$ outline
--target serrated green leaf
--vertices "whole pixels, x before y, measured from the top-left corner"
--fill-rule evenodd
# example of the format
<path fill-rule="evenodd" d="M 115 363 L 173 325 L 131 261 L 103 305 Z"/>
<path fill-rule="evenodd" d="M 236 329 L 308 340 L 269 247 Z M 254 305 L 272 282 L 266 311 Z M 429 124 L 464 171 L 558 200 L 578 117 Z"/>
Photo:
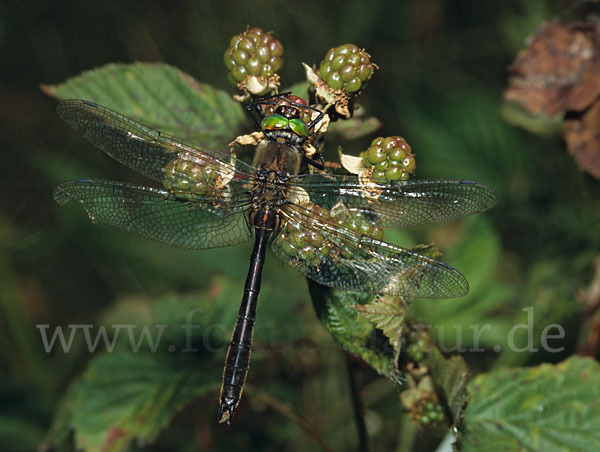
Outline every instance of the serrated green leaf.
<path fill-rule="evenodd" d="M 353 306 L 369 303 L 372 299 L 372 295 L 361 294 L 328 288 L 308 280 L 309 289 L 313 305 L 319 319 L 332 335 L 346 350 L 362 359 L 380 374 L 397 383 L 398 373 L 395 364 L 395 353 L 393 349 L 384 339 L 372 323 L 362 316 Z"/>
<path fill-rule="evenodd" d="M 188 362 L 165 354 L 135 353 L 103 354 L 94 359 L 82 377 L 72 387 L 63 403 L 62 413 L 53 429 L 57 433 L 65 430 L 65 425 L 74 430 L 76 446 L 88 452 L 93 451 L 113 452 L 126 450 L 130 442 L 135 439 L 142 443 L 152 441 L 162 429 L 166 427 L 176 412 L 197 397 L 216 388 L 221 368 L 212 370 L 200 367 L 197 362 Z"/>
<path fill-rule="evenodd" d="M 496 450 L 515 451 L 600 451 L 600 365 L 593 359 L 574 357 L 556 365 L 546 364 L 531 368 L 504 369 L 477 377 L 467 385 L 472 397 L 465 413 L 465 430 L 462 451 Z"/>
<path fill-rule="evenodd" d="M 457 354 L 446 359 L 436 347 L 432 346 L 427 355 L 426 364 L 438 390 L 445 400 L 452 415 L 454 424 L 458 423 L 462 415 L 469 396 L 466 388 L 469 375 L 469 370 L 463 358 Z"/>
<path fill-rule="evenodd" d="M 245 118 L 241 106 L 231 98 L 229 94 L 197 81 L 189 75 L 167 64 L 133 63 L 135 64 L 109 64 L 100 68 L 85 72 L 58 85 L 42 86 L 44 93 L 59 99 L 77 98 L 95 102 L 164 132 L 203 146 L 222 146 L 230 142 L 236 135 Z"/>
<path fill-rule="evenodd" d="M 404 322 L 406 311 L 406 306 L 401 297 L 384 296 L 369 304 L 353 306 L 355 309 L 382 331 L 389 341 L 397 355 L 400 351 L 401 347 L 401 340 L 404 329 Z"/>

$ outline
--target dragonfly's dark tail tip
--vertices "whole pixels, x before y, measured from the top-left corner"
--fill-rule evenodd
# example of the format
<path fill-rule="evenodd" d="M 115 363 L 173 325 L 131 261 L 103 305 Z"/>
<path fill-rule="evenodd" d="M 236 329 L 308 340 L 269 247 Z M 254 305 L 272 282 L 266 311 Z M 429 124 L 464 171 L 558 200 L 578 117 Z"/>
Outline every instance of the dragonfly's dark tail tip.
<path fill-rule="evenodd" d="M 219 412 L 219 423 L 225 423 L 230 426 L 234 415 L 235 405 L 230 404 L 226 401 L 222 401 Z"/>

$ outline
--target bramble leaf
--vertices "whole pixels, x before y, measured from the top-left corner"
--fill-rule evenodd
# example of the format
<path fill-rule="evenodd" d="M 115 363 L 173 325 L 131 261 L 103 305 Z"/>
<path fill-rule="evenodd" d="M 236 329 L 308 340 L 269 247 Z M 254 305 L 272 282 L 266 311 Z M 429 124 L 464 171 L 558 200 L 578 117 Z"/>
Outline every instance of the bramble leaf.
<path fill-rule="evenodd" d="M 308 280 L 309 289 L 314 309 L 321 322 L 345 350 L 360 358 L 367 363 L 380 374 L 398 383 L 399 374 L 395 365 L 395 352 L 385 338 L 372 322 L 363 317 L 353 306 L 370 303 L 373 295 L 348 292 L 329 288 Z"/>
<path fill-rule="evenodd" d="M 380 329 L 390 342 L 397 356 L 400 351 L 401 345 L 401 340 L 404 329 L 404 322 L 406 311 L 406 306 L 400 297 L 383 296 L 371 303 L 363 305 L 357 305 L 353 307 L 362 314 L 365 318 L 374 323 L 377 328 Z"/>
<path fill-rule="evenodd" d="M 85 72 L 58 85 L 43 85 L 42 90 L 47 94 L 58 99 L 76 98 L 95 102 L 164 132 L 171 134 L 190 142 L 209 147 L 224 146 L 234 138 L 245 118 L 242 108 L 225 92 L 197 81 L 189 75 L 167 64 L 134 63 L 132 64 L 109 64 L 100 68 Z"/>
<path fill-rule="evenodd" d="M 499 450 L 540 451 L 596 451 L 600 449 L 600 365 L 593 359 L 574 357 L 556 365 L 546 364 L 531 368 L 504 369 L 478 376 L 468 384 L 471 399 L 465 413 L 464 451 Z"/>
<path fill-rule="evenodd" d="M 52 442 L 64 436 L 65 429 L 73 429 L 76 447 L 91 452 L 97 451 L 112 452 L 128 450 L 129 443 L 136 438 L 141 444 L 154 440 L 159 432 L 168 425 L 175 414 L 194 399 L 216 389 L 219 379 L 220 365 L 211 370 L 191 360 L 185 360 L 164 354 L 119 352 L 103 354 L 94 359 L 80 380 L 74 383 L 65 399 L 48 440 Z"/>

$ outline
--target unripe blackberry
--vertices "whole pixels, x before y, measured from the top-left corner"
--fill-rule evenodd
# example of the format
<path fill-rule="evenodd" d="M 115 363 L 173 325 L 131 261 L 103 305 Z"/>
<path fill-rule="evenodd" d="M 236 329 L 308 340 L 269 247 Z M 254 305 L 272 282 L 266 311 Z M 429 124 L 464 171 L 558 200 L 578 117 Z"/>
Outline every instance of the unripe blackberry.
<path fill-rule="evenodd" d="M 309 92 L 315 99 L 317 104 L 328 106 L 326 112 L 329 116 L 331 121 L 335 121 L 339 119 L 348 119 L 352 117 L 356 98 L 372 76 L 377 65 L 371 62 L 370 55 L 363 49 L 359 49 L 355 44 L 346 44 L 329 50 L 317 69 L 304 64 L 307 79 L 310 84 Z"/>
<path fill-rule="evenodd" d="M 426 426 L 430 424 L 442 422 L 444 418 L 443 408 L 435 394 L 430 394 L 430 397 L 423 399 L 419 404 L 419 409 L 417 413 L 415 413 L 415 420 L 421 424 L 421 425 Z"/>
<path fill-rule="evenodd" d="M 264 95 L 279 87 L 279 78 L 277 71 L 283 66 L 283 48 L 280 42 L 271 36 L 271 33 L 264 32 L 261 28 L 251 28 L 232 38 L 229 46 L 224 55 L 224 62 L 229 71 L 229 79 L 241 89 L 254 95 Z"/>
<path fill-rule="evenodd" d="M 339 214 L 331 216 L 339 226 L 343 226 L 353 231 L 358 234 L 363 235 L 378 240 L 382 240 L 384 232 L 383 229 L 371 220 L 363 213 L 357 210 L 355 211 L 343 211 Z"/>
<path fill-rule="evenodd" d="M 406 358 L 416 364 L 421 363 L 428 353 L 430 346 L 431 348 L 430 338 L 425 331 L 416 329 L 417 330 L 410 330 L 407 335 L 406 339 L 407 341 L 403 352 L 406 354 Z M 423 385 L 427 383 L 426 381 Z"/>
<path fill-rule="evenodd" d="M 354 257 L 351 250 L 346 247 L 340 247 L 335 233 L 317 228 L 312 230 L 301 224 L 288 220 L 282 230 L 281 250 L 291 259 L 302 261 L 309 265 L 322 265 L 324 259 L 334 263 L 341 258 L 350 260 Z M 381 241 L 383 237 L 383 229 L 370 220 L 362 213 L 358 211 L 342 210 L 332 212 L 315 204 L 309 202 L 300 204 L 310 215 L 322 224 L 338 224 L 352 230 L 358 234 L 364 235 Z"/>
<path fill-rule="evenodd" d="M 404 408 L 407 410 L 409 415 L 413 422 L 422 426 L 429 426 L 433 424 L 443 422 L 445 418 L 444 413 L 444 409 L 436 392 L 434 383 L 430 375 L 425 375 L 420 380 L 416 386 L 414 384 L 400 394 L 400 399 Z"/>
<path fill-rule="evenodd" d="M 333 246 L 332 242 L 327 240 L 328 236 L 306 228 L 305 226 L 288 220 L 281 232 L 283 239 L 288 239 L 281 241 L 282 250 L 290 259 L 302 261 L 309 265 L 320 265 L 323 258 L 334 260 L 340 256 L 330 256 Z M 328 210 L 322 208 L 316 204 L 308 203 L 303 203 L 302 207 L 308 211 L 313 217 L 325 223 L 332 223 L 332 219 Z"/>
<path fill-rule="evenodd" d="M 412 343 L 406 347 L 406 353 L 408 358 L 412 361 L 416 363 L 420 363 L 424 358 L 427 351 L 427 345 L 420 339 L 417 343 Z"/>
<path fill-rule="evenodd" d="M 366 51 L 359 49 L 355 44 L 346 44 L 344 45 L 330 49 L 319 66 L 319 76 L 324 81 L 334 90 L 342 90 L 349 94 L 357 93 L 366 83 L 371 78 L 376 67 L 370 60 L 370 56 Z"/>
<path fill-rule="evenodd" d="M 387 138 L 379 137 L 373 140 L 369 148 L 361 153 L 360 156 L 364 167 L 371 172 L 373 180 L 377 182 L 396 180 L 406 180 L 415 172 L 416 166 L 415 156 L 411 152 L 411 148 L 404 138 L 397 136 L 385 137 Z"/>

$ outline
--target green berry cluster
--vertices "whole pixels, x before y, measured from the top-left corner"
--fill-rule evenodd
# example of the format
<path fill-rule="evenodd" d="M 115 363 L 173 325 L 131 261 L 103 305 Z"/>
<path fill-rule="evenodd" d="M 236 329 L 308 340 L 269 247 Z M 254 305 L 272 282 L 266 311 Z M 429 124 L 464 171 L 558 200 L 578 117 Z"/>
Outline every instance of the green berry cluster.
<path fill-rule="evenodd" d="M 327 240 L 326 234 L 319 233 L 321 231 L 311 229 L 303 225 L 288 221 L 282 231 L 282 239 L 287 239 L 280 242 L 284 253 L 290 257 L 304 262 L 308 265 L 316 265 L 320 264 L 323 258 L 335 260 L 339 257 L 332 253 L 333 249 L 332 243 Z M 332 220 L 329 211 L 311 203 L 303 203 L 302 208 L 310 212 L 311 217 L 315 218 L 319 221 L 331 224 Z"/>
<path fill-rule="evenodd" d="M 279 41 L 272 37 L 270 33 L 265 32 L 260 28 L 251 28 L 240 34 L 235 36 L 231 39 L 229 48 L 225 51 L 224 60 L 225 64 L 229 71 L 230 80 L 235 84 L 243 82 L 249 76 L 271 77 L 282 67 L 283 61 L 283 47 Z"/>
<path fill-rule="evenodd" d="M 175 190 L 180 190 L 191 194 L 204 195 L 220 191 L 219 180 L 222 176 L 222 169 L 216 165 L 202 162 L 202 163 L 181 159 L 174 159 L 166 165 L 164 170 L 165 176 L 163 183 L 167 188 Z"/>
<path fill-rule="evenodd" d="M 423 361 L 427 354 L 430 346 L 429 337 L 424 331 L 420 330 L 409 330 L 406 340 L 407 344 L 405 350 L 407 357 L 414 363 L 419 363 Z"/>
<path fill-rule="evenodd" d="M 291 258 L 303 261 L 308 265 L 320 265 L 324 258 L 334 262 L 339 258 L 352 259 L 352 253 L 338 241 L 337 235 L 321 229 L 310 229 L 305 226 L 288 221 L 282 231 L 282 239 L 280 243 L 285 254 Z M 348 228 L 357 233 L 379 240 L 383 240 L 383 229 L 372 222 L 360 212 L 346 211 L 342 214 L 336 215 L 318 205 L 310 203 L 305 203 L 301 207 L 311 213 L 311 218 L 315 218 L 320 222 L 326 224 L 337 224 Z"/>
<path fill-rule="evenodd" d="M 353 44 L 347 44 L 330 49 L 325 56 L 319 67 L 319 76 L 324 81 L 334 90 L 342 90 L 350 94 L 356 93 L 361 90 L 372 76 L 376 66 L 370 60 L 370 55 Z"/>
<path fill-rule="evenodd" d="M 369 148 L 361 153 L 360 156 L 363 160 L 363 166 L 372 171 L 372 178 L 374 181 L 381 182 L 388 180 L 407 180 L 411 174 L 413 174 L 416 168 L 415 156 L 411 152 L 411 147 L 402 137 L 396 136 L 385 137 L 378 137 L 372 141 Z"/>
<path fill-rule="evenodd" d="M 384 232 L 382 228 L 371 221 L 360 211 L 352 211 L 338 216 L 336 219 L 336 223 L 353 231 L 358 234 L 373 238 L 377 240 L 382 240 Z"/>
<path fill-rule="evenodd" d="M 403 391 L 400 395 L 400 399 L 404 408 L 408 411 L 409 415 L 414 422 L 423 426 L 427 426 L 433 423 L 443 422 L 445 418 L 444 413 L 444 409 L 436 392 L 433 380 L 430 375 L 425 375 L 417 382 L 409 376 L 409 388 Z"/>
<path fill-rule="evenodd" d="M 284 248 L 284 252 L 291 258 L 299 260 L 304 262 L 308 265 L 319 265 L 323 258 L 327 258 L 331 251 L 331 245 L 325 242 L 324 237 L 317 232 L 299 228 L 289 227 L 285 230 L 289 235 L 288 240 L 280 242 Z"/>
<path fill-rule="evenodd" d="M 444 421 L 444 415 L 442 405 L 435 399 L 426 400 L 422 405 L 419 416 L 417 416 L 417 419 L 420 424 L 424 426 L 431 424 L 431 423 L 442 422 Z"/>
<path fill-rule="evenodd" d="M 406 347 L 406 353 L 408 357 L 411 361 L 417 363 L 423 361 L 425 354 L 427 350 L 427 344 L 420 338 L 416 343 L 412 343 Z"/>

